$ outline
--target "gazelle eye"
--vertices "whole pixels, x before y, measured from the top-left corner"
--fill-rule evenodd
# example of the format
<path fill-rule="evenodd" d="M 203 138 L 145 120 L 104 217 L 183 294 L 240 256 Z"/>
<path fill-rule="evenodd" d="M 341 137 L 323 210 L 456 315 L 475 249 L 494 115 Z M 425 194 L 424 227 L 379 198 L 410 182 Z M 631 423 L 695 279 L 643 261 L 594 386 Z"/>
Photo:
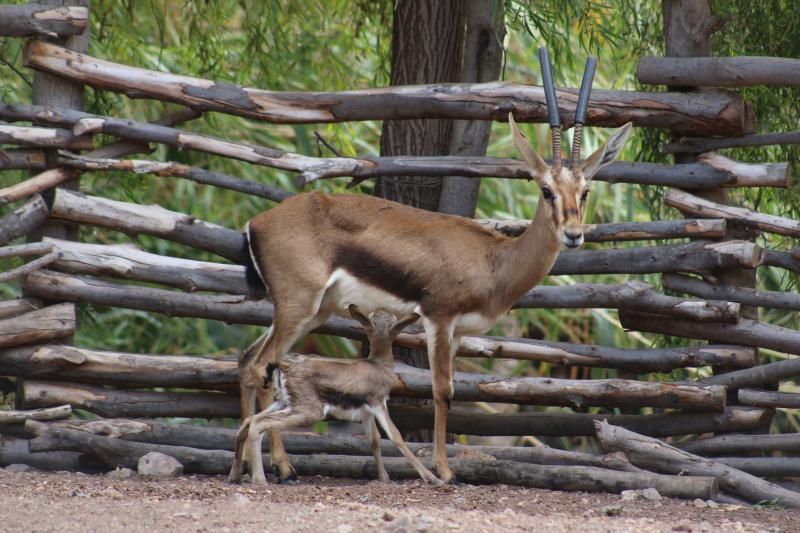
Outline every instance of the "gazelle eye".
<path fill-rule="evenodd" d="M 542 188 L 542 194 L 545 200 L 551 201 L 554 200 L 555 196 L 553 192 L 549 187 L 545 186 L 543 187 Z"/>
<path fill-rule="evenodd" d="M 589 193 L 589 189 L 585 189 L 582 194 L 580 199 L 581 203 L 583 203 L 587 201 Z"/>

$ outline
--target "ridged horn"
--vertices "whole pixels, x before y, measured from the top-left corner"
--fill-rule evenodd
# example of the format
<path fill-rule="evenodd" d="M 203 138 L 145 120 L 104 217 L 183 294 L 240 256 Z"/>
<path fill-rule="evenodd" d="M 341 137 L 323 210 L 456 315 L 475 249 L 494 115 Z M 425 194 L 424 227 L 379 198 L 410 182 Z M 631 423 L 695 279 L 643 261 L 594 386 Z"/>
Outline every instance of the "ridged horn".
<path fill-rule="evenodd" d="M 593 57 L 589 57 L 586 62 L 583 76 L 580 88 L 579 97 L 576 109 L 575 121 L 573 135 L 572 149 L 569 167 L 574 171 L 577 167 L 580 161 L 581 148 L 582 142 L 582 128 L 586 121 L 587 108 L 597 63 L 597 59 Z"/>
<path fill-rule="evenodd" d="M 541 47 L 539 50 L 539 55 L 542 80 L 548 112 L 549 122 L 552 138 L 552 148 L 553 152 L 552 163 L 553 175 L 558 176 L 562 167 L 561 152 L 561 124 L 556 96 L 552 78 L 552 69 L 547 47 Z"/>

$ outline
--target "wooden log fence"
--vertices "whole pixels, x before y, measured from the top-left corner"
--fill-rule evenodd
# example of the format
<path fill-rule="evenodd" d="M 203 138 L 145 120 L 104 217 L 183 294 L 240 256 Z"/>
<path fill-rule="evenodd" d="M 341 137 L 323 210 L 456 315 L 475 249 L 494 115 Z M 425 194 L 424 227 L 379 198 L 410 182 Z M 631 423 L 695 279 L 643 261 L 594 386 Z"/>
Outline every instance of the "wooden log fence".
<path fill-rule="evenodd" d="M 501 82 L 463 85 L 453 84 L 360 90 L 355 91 L 298 93 L 268 91 L 132 67 L 98 59 L 41 41 L 29 41 L 25 50 L 25 66 L 61 76 L 96 88 L 120 92 L 137 97 L 146 97 L 175 102 L 199 109 L 217 111 L 271 122 L 290 123 L 308 123 L 419 118 L 445 118 L 505 121 L 512 108 L 520 121 L 546 121 L 546 108 L 543 88 Z M 754 122 L 751 112 L 738 96 L 723 92 L 710 92 L 694 95 L 594 90 L 588 106 L 588 126 L 618 127 L 629 121 L 641 127 L 666 127 L 685 134 L 711 133 L 736 136 L 752 131 Z M 577 105 L 578 90 L 558 90 L 558 103 L 565 127 L 569 127 Z"/>
<path fill-rule="evenodd" d="M 29 202 L 0 218 L 0 257 L 38 257 L 0 275 L 0 283 L 24 276 L 25 298 L 0 301 L 0 373 L 17 379 L 17 410 L 0 412 L 0 460 L 93 472 L 118 466 L 134 467 L 144 452 L 158 450 L 177 457 L 190 473 L 225 474 L 230 468 L 234 429 L 171 425 L 135 417 L 238 418 L 238 367 L 233 357 L 144 355 L 94 350 L 56 343 L 75 333 L 75 303 L 123 307 L 164 314 L 266 326 L 271 324 L 275 308 L 247 283 L 241 263 L 246 253 L 244 233 L 163 209 L 90 196 L 54 187 L 86 171 L 118 170 L 186 179 L 280 202 L 292 194 L 261 183 L 174 162 L 121 158 L 151 151 L 150 142 L 197 151 L 297 173 L 299 187 L 326 178 L 351 177 L 352 185 L 370 178 L 399 175 L 531 178 L 523 161 L 485 157 L 312 157 L 185 131 L 174 127 L 209 110 L 275 123 L 293 124 L 416 118 L 437 118 L 505 121 L 510 111 L 521 122 L 543 122 L 546 115 L 543 88 L 509 83 L 448 84 L 335 92 L 275 92 L 119 65 L 42 41 L 30 41 L 25 48 L 25 65 L 76 84 L 182 104 L 188 108 L 150 124 L 71 109 L 0 103 L 0 121 L 32 123 L 36 126 L 1 124 L 0 169 L 33 169 L 40 174 L 0 190 L 0 205 L 29 198 Z M 655 487 L 664 495 L 718 499 L 718 491 L 751 501 L 772 500 L 800 508 L 800 495 L 754 477 L 800 476 L 800 459 L 793 457 L 744 457 L 753 453 L 798 453 L 798 435 L 723 435 L 765 428 L 776 410 L 800 408 L 800 394 L 760 389 L 800 376 L 800 356 L 754 367 L 759 346 L 800 355 L 800 332 L 752 320 L 753 306 L 799 310 L 798 295 L 703 281 L 720 279 L 720 272 L 770 266 L 800 272 L 800 252 L 767 250 L 745 240 L 726 240 L 746 229 L 800 237 L 797 221 L 713 202 L 691 193 L 726 187 L 789 187 L 790 163 L 745 164 L 709 151 L 688 165 L 613 162 L 595 176 L 607 182 L 666 186 L 665 203 L 697 219 L 586 225 L 587 242 L 690 239 L 694 242 L 564 252 L 549 274 L 663 274 L 663 288 L 702 299 L 666 295 L 644 282 L 535 287 L 515 303 L 516 308 L 617 308 L 623 328 L 736 344 L 637 349 L 486 336 L 463 336 L 457 353 L 460 357 L 519 359 L 555 365 L 618 369 L 626 379 L 575 380 L 456 372 L 448 432 L 471 435 L 597 436 L 607 453 L 601 456 L 543 448 L 447 446 L 458 479 L 471 483 L 503 483 L 571 490 L 606 490 Z M 681 139 L 665 147 L 665 152 L 704 152 L 721 147 L 799 142 L 798 132 L 750 136 L 755 124 L 748 105 L 737 94 L 721 91 L 655 93 L 595 90 L 589 103 L 588 125 L 619 126 L 631 119 L 637 126 L 666 128 Z M 690 86 L 789 83 L 798 59 L 688 58 L 642 58 L 639 75 L 646 82 Z M 376 475 L 368 439 L 292 432 L 285 439 L 298 473 L 364 477 Z M 3 247 L 50 221 L 103 227 L 133 235 L 146 234 L 218 255 L 233 264 L 164 257 L 124 245 L 101 245 L 57 240 Z M 85 31 L 88 9 L 0 5 L 0 35 L 75 36 Z M 397 363 L 393 397 L 431 398 L 431 372 Z M 694 381 L 675 382 L 627 379 L 639 374 L 708 365 L 733 371 Z M 481 414 L 459 402 L 484 402 L 602 409 L 590 413 L 563 411 Z M 433 409 L 391 404 L 392 417 L 403 432 L 433 427 Z M 357 322 L 334 317 L 315 332 L 364 341 L 364 331 Z M 417 477 L 386 440 L 381 443 L 392 477 Z M 524 232 L 529 220 L 478 220 L 485 227 L 512 237 Z M 576 89 L 559 89 L 560 112 L 570 127 L 577 99 Z M 401 347 L 426 349 L 426 335 L 413 326 L 395 339 Z M 684 452 L 653 439 L 710 433 L 720 435 L 682 444 Z M 85 409 L 106 419 L 39 422 L 68 415 L 72 409 Z M 650 407 L 653 415 L 612 414 L 615 407 Z M 95 134 L 115 136 L 121 140 L 93 150 Z M 687 452 L 734 455 L 710 461 Z M 423 456 L 428 445 L 411 444 Z M 121 284 L 93 276 L 121 278 Z M 180 445 L 199 441 L 197 449 Z M 181 290 L 137 285 L 130 281 Z"/>
<path fill-rule="evenodd" d="M 745 87 L 757 85 L 800 86 L 800 60 L 792 58 L 753 56 L 715 57 L 653 57 L 647 56 L 640 58 L 637 71 L 637 77 L 640 83 L 676 86 Z"/>
<path fill-rule="evenodd" d="M 771 483 L 721 463 L 703 458 L 673 447 L 660 441 L 637 434 L 620 427 L 616 427 L 607 423 L 597 422 L 597 435 L 605 451 L 623 451 L 636 466 L 666 473 L 712 476 L 717 479 L 721 490 L 743 498 L 750 502 L 777 501 L 788 507 L 796 508 L 800 507 L 800 494 Z"/>
<path fill-rule="evenodd" d="M 661 476 L 648 473 L 623 472 L 590 467 L 539 465 L 493 460 L 454 459 L 451 464 L 459 478 L 469 483 L 503 483 L 564 490 L 609 491 L 616 492 L 627 489 L 655 487 L 660 493 L 682 497 L 716 498 L 717 485 L 713 479 L 700 477 L 684 479 L 673 476 Z M 152 451 L 165 453 L 179 460 L 184 466 L 184 473 L 219 474 L 228 473 L 233 457 L 233 452 L 126 441 L 63 428 L 55 428 L 30 441 L 31 451 L 69 450 L 92 455 L 109 468 L 120 467 L 135 468 L 140 457 Z M 348 456 L 304 456 L 290 457 L 299 475 L 323 474 L 361 478 L 377 477 L 373 459 Z M 384 461 L 388 472 L 394 478 L 416 478 L 417 474 L 405 459 L 388 457 Z"/>

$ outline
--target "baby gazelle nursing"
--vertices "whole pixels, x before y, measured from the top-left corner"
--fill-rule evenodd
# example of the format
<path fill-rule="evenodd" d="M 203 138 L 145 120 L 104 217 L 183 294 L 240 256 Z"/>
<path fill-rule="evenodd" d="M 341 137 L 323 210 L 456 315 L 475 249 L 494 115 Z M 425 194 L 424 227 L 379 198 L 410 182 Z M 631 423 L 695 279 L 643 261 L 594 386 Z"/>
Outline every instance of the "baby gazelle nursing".
<path fill-rule="evenodd" d="M 268 380 L 273 380 L 278 399 L 265 410 L 243 421 L 236 438 L 236 452 L 229 479 L 235 483 L 241 480 L 243 458 L 248 457 L 253 484 L 266 484 L 261 455 L 261 444 L 264 433 L 270 430 L 283 430 L 312 424 L 328 416 L 343 420 L 361 421 L 370 440 L 380 481 L 389 480 L 380 452 L 380 435 L 376 426 L 376 421 L 425 481 L 435 484 L 442 484 L 413 454 L 404 442 L 400 433 L 389 417 L 386 402 L 396 378 L 393 369 L 392 341 L 403 328 L 418 319 L 419 315 L 413 313 L 400 319 L 382 310 L 375 311 L 367 318 L 352 304 L 349 309 L 352 316 L 364 326 L 371 347 L 368 359 L 348 360 L 292 354 L 284 355 L 279 365 L 268 368 Z"/>

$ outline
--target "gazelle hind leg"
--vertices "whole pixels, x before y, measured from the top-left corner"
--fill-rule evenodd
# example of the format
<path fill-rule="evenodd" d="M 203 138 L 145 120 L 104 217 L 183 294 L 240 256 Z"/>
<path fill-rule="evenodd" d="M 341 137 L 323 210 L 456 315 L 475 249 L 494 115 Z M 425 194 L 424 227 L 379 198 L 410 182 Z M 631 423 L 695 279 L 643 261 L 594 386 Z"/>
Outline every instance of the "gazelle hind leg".
<path fill-rule="evenodd" d="M 453 357 L 455 351 L 453 334 L 454 324 L 434 324 L 426 319 L 425 325 L 428 344 L 428 356 L 433 379 L 432 386 L 434 405 L 434 466 L 441 480 L 447 482 L 454 481 L 454 475 L 449 466 L 446 451 L 446 439 L 447 417 L 453 393 L 452 379 Z"/>
<path fill-rule="evenodd" d="M 315 412 L 308 410 L 298 411 L 291 408 L 286 408 L 271 412 L 265 411 L 254 416 L 250 421 L 245 445 L 249 448 L 248 455 L 252 462 L 250 462 L 252 483 L 256 485 L 265 485 L 266 483 L 261 456 L 261 442 L 265 432 L 274 432 L 280 435 L 280 431 L 291 428 L 310 424 L 322 418 L 322 412 Z"/>
<path fill-rule="evenodd" d="M 379 480 L 383 482 L 387 482 L 390 480 L 384 464 L 381 452 L 380 443 L 381 437 L 375 422 L 375 418 L 372 414 L 365 415 L 364 422 L 363 422 L 366 435 L 369 437 L 372 451 L 376 463 L 377 475 Z"/>
<path fill-rule="evenodd" d="M 428 483 L 435 485 L 441 485 L 444 483 L 438 478 L 427 468 L 420 461 L 407 446 L 402 437 L 399 431 L 390 418 L 386 405 L 384 403 L 379 406 L 367 408 L 384 430 L 389 438 L 412 465 L 422 479 Z"/>

